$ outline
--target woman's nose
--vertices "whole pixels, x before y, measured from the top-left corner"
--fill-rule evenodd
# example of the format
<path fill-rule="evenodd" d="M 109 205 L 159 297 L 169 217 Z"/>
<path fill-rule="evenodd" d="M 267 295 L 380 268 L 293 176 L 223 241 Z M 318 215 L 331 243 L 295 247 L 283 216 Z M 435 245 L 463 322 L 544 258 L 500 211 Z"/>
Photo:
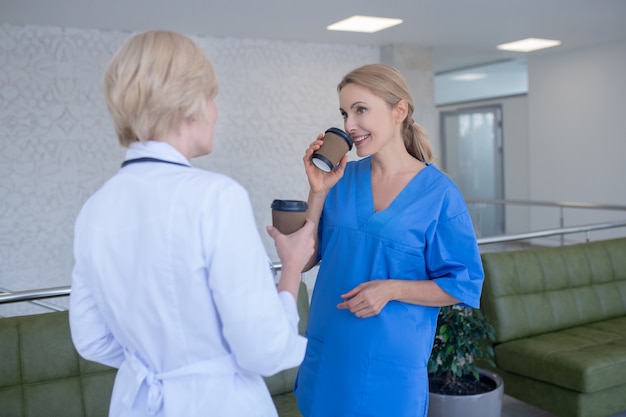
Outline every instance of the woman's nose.
<path fill-rule="evenodd" d="M 346 117 L 344 120 L 344 130 L 348 133 L 350 134 L 357 129 L 355 125 L 350 118 L 351 117 Z"/>

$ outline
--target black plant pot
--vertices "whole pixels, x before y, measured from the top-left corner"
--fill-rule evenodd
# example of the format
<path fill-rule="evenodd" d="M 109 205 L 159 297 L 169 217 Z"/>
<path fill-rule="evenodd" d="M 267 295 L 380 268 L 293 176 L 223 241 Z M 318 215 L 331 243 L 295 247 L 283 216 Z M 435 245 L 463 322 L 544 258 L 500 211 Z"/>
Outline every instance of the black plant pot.
<path fill-rule="evenodd" d="M 472 395 L 445 395 L 429 393 L 429 404 L 428 417 L 500 417 L 502 410 L 502 403 L 504 388 L 504 384 L 502 379 L 499 375 L 484 369 L 479 369 L 479 374 L 494 381 L 496 388 L 493 390 L 485 393 Z"/>

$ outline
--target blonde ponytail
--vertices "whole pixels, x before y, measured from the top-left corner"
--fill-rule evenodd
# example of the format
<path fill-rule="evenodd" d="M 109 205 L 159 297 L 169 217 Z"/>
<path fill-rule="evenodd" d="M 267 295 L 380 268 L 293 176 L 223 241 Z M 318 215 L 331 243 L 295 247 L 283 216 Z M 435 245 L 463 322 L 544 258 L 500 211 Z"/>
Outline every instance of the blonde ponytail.
<path fill-rule="evenodd" d="M 413 118 L 409 115 L 405 120 L 403 126 L 403 136 L 404 144 L 407 150 L 412 156 L 421 161 L 426 163 L 430 163 L 434 162 L 434 157 L 432 149 L 427 133 L 418 123 L 414 122 Z"/>

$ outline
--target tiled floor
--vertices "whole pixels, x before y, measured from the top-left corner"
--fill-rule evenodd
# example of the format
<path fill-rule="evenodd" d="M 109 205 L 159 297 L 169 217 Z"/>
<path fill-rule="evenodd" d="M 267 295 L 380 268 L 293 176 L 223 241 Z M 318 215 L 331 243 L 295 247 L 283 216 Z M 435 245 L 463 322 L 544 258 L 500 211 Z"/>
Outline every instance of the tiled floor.
<path fill-rule="evenodd" d="M 502 413 L 501 417 L 554 417 L 553 415 L 547 412 L 518 400 L 505 394 L 503 400 Z"/>
<path fill-rule="evenodd" d="M 504 395 L 503 402 L 502 413 L 501 417 L 555 417 L 554 415 L 545 411 L 506 395 Z M 607 417 L 626 417 L 626 411 L 621 412 Z"/>

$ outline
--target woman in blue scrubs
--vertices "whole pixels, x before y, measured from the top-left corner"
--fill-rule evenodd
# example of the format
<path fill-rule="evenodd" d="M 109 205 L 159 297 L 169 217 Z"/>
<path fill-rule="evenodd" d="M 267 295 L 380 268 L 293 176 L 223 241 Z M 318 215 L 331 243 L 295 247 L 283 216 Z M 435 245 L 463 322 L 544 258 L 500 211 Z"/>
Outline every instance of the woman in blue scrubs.
<path fill-rule="evenodd" d="M 318 226 L 318 251 L 310 266 L 322 260 L 313 293 L 307 331 L 308 343 L 305 358 L 299 369 L 295 390 L 301 412 L 306 417 L 362 416 L 383 417 L 418 417 L 427 415 L 428 401 L 427 363 L 431 352 L 439 307 L 459 303 L 478 308 L 483 279 L 482 265 L 472 223 L 461 193 L 450 179 L 432 164 L 433 157 L 431 147 L 422 128 L 413 121 L 414 106 L 405 80 L 397 70 L 388 66 L 376 64 L 358 68 L 347 74 L 338 86 L 340 107 L 345 129 L 352 139 L 360 160 L 348 162 L 346 155 L 335 169 L 327 173 L 317 168 L 311 161 L 312 155 L 323 143 L 321 134 L 307 149 L 303 160 L 310 185 L 308 218 Z"/>

